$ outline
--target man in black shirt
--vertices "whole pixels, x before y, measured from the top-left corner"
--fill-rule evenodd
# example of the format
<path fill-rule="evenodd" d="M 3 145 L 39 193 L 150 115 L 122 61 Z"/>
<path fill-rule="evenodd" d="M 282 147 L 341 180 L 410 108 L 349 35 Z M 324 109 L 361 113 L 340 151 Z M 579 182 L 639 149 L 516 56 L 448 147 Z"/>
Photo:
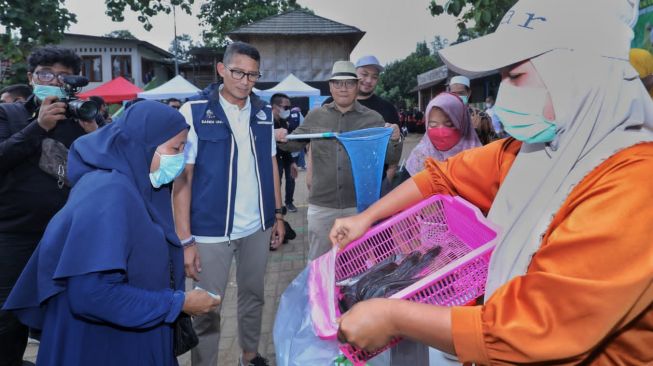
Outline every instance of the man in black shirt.
<path fill-rule="evenodd" d="M 66 104 L 57 100 L 65 95 L 61 90 L 63 76 L 76 75 L 80 72 L 81 59 L 71 50 L 48 46 L 35 50 L 28 58 L 28 78 L 34 93 L 23 103 L 0 103 L 0 306 L 2 306 L 39 241 L 50 219 L 65 203 L 70 189 L 39 167 L 42 141 L 47 138 L 55 140 L 69 148 L 75 139 L 98 128 L 95 121 L 79 121 L 65 117 Z M 0 311 L 0 366 L 21 365 L 29 330 L 9 312 Z"/>
<path fill-rule="evenodd" d="M 395 107 L 388 101 L 375 94 L 375 89 L 378 83 L 380 74 L 384 69 L 376 57 L 370 55 L 361 57 L 355 64 L 357 74 L 359 78 L 359 84 L 358 101 L 365 106 L 376 111 L 381 114 L 386 122 L 395 124 L 399 124 L 399 116 Z"/>

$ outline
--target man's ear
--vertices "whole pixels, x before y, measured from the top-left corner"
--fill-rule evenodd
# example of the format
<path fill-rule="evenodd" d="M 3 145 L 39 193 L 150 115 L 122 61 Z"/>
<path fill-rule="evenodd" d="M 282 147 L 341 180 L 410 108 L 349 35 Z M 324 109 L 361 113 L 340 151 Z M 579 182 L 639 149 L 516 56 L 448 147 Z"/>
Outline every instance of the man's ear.
<path fill-rule="evenodd" d="M 223 78 L 224 78 L 225 70 L 225 65 L 221 62 L 219 62 L 216 67 L 216 69 L 219 75 Z"/>

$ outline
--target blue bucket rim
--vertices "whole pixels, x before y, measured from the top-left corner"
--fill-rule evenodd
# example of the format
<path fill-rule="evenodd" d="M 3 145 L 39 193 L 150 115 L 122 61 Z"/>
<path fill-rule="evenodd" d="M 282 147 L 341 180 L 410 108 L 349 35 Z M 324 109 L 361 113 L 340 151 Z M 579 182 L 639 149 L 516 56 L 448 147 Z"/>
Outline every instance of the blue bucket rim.
<path fill-rule="evenodd" d="M 369 128 L 351 131 L 338 134 L 337 137 L 339 140 L 352 141 L 362 141 L 379 139 L 384 138 L 389 135 L 391 135 L 393 129 L 388 127 L 376 127 L 372 128 Z M 362 132 L 363 136 L 355 136 L 361 134 Z"/>

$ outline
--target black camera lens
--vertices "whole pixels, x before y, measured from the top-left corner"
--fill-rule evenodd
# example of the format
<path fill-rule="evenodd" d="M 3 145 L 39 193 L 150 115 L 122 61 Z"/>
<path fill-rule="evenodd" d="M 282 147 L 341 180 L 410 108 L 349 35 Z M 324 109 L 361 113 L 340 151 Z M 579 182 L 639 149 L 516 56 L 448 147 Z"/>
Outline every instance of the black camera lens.
<path fill-rule="evenodd" d="M 95 102 L 91 101 L 87 101 L 76 99 L 69 101 L 67 109 L 67 113 L 70 117 L 88 121 L 94 120 L 99 111 L 99 108 Z"/>

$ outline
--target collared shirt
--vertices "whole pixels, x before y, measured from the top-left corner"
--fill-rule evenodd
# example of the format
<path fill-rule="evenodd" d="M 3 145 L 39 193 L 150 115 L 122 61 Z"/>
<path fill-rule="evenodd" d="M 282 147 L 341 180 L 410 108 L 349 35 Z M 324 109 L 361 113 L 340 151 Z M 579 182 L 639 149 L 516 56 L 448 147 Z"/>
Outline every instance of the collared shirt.
<path fill-rule="evenodd" d="M 343 209 L 343 208 L 356 207 L 356 198 L 351 165 L 349 157 L 343 145 L 336 139 L 315 139 L 310 141 L 313 171 L 312 172 L 312 185 L 309 195 L 309 203 L 324 207 Z M 330 103 L 310 111 L 303 122 L 292 134 L 299 134 L 329 132 L 340 133 L 375 127 L 383 127 L 385 123 L 381 115 L 355 101 L 352 109 L 344 113 L 337 109 L 335 102 Z M 402 142 L 389 141 L 386 156 L 386 164 L 396 164 L 401 156 Z M 288 151 L 298 151 L 309 142 L 292 140 L 278 145 L 282 149 Z"/>
<path fill-rule="evenodd" d="M 255 159 L 252 149 L 250 131 L 250 121 L 251 107 L 250 98 L 248 97 L 242 110 L 237 105 L 229 103 L 218 91 L 220 105 L 225 113 L 238 150 L 237 168 L 238 180 L 236 187 L 233 228 L 231 235 L 227 237 L 212 237 L 196 236 L 196 241 L 207 243 L 216 243 L 225 242 L 249 236 L 261 228 L 261 221 L 258 202 L 259 194 L 255 165 Z M 187 142 L 187 164 L 194 164 L 197 156 L 198 138 L 197 134 L 191 122 Z M 276 143 L 272 132 L 272 156 L 276 156 Z M 187 110 L 182 108 L 182 114 Z M 220 92 L 224 86 L 220 86 Z M 187 108 L 188 114 L 191 108 Z"/>

